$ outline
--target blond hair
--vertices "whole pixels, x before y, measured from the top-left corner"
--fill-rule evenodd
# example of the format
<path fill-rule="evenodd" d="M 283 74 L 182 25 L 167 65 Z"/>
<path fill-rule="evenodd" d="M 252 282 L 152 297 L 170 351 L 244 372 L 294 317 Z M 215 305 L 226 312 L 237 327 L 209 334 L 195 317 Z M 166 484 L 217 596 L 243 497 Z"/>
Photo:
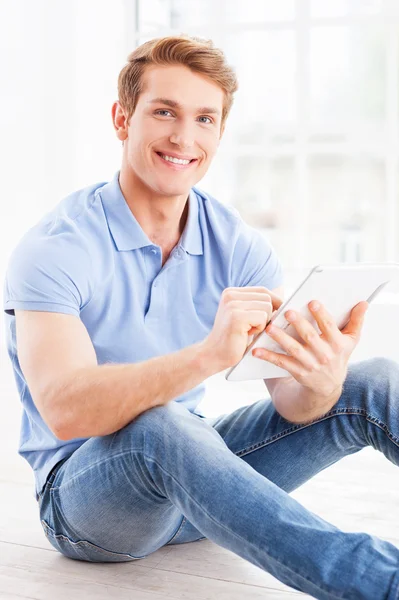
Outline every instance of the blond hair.
<path fill-rule="evenodd" d="M 136 107 L 139 97 L 143 90 L 143 75 L 146 67 L 150 65 L 157 65 L 161 66 L 181 64 L 189 68 L 193 71 L 204 75 L 224 90 L 224 101 L 221 124 L 223 128 L 233 102 L 233 95 L 238 88 L 237 77 L 232 67 L 227 64 L 223 51 L 215 47 L 212 41 L 184 35 L 153 39 L 144 43 L 129 54 L 127 63 L 120 72 L 118 79 L 118 91 L 119 101 L 126 114 L 128 123 Z"/>

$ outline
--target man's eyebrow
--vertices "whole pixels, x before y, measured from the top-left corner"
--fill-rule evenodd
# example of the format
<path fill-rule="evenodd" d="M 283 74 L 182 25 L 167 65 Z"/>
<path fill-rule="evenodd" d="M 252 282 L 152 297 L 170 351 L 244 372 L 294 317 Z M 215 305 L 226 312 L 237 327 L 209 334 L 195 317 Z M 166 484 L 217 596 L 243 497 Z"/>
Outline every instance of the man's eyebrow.
<path fill-rule="evenodd" d="M 162 104 L 168 106 L 172 108 L 181 109 L 182 105 L 176 101 L 166 98 L 162 97 L 158 97 L 147 102 L 153 104 Z M 216 114 L 220 115 L 221 113 L 219 109 L 212 107 L 208 107 L 199 107 L 197 110 L 198 113 Z"/>

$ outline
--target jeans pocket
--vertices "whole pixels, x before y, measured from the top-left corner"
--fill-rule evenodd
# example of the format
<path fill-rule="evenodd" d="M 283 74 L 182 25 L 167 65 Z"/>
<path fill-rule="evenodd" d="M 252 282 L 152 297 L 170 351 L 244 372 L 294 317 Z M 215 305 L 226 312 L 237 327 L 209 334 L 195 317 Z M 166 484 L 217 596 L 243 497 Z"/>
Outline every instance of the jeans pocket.
<path fill-rule="evenodd" d="M 113 552 L 94 544 L 87 540 L 74 540 L 64 534 L 56 533 L 43 518 L 41 524 L 48 540 L 55 549 L 65 556 L 72 559 L 93 562 L 128 562 L 134 560 L 138 560 L 146 557 L 134 557 L 129 554 Z"/>

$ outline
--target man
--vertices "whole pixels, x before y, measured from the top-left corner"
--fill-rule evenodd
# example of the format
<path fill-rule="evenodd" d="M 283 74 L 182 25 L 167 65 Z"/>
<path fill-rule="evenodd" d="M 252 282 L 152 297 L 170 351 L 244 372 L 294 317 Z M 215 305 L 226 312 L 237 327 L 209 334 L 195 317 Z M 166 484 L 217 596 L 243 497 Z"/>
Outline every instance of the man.
<path fill-rule="evenodd" d="M 273 309 L 282 304 L 282 268 L 271 245 L 254 229 L 245 224 L 236 212 L 194 187 L 207 171 L 221 139 L 237 82 L 221 51 L 208 42 L 182 36 L 151 40 L 132 52 L 119 77 L 119 101 L 112 106 L 113 125 L 123 148 L 122 167 L 111 182 L 96 184 L 69 195 L 24 236 L 11 257 L 5 284 L 6 337 L 23 406 L 20 452 L 33 467 L 42 526 L 51 544 L 65 556 L 86 561 L 129 561 L 147 556 L 162 546 L 208 538 L 262 568 L 290 586 L 319 598 L 397 599 L 399 591 L 399 550 L 389 543 L 363 533 L 345 533 L 305 509 L 288 493 L 341 457 L 372 444 L 398 465 L 399 421 L 395 402 L 399 393 L 399 368 L 395 362 L 379 358 L 348 367 L 348 360 L 359 339 L 367 303 L 357 304 L 345 329 L 339 332 L 325 306 L 310 306 L 322 335 L 298 314 L 290 317 L 303 340 L 301 344 L 280 330 L 268 331 L 289 355 L 269 352 L 259 357 L 288 369 L 289 377 L 265 381 L 271 397 L 212 420 L 196 412 L 206 378 L 239 362 L 251 336 L 264 329 Z"/>

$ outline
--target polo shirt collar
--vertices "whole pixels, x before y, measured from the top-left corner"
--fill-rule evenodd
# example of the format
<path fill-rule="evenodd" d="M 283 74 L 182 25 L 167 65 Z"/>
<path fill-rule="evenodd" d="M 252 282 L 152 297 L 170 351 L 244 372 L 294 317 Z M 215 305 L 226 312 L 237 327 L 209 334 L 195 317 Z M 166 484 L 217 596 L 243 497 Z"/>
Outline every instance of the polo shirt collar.
<path fill-rule="evenodd" d="M 119 182 L 119 175 L 120 171 L 117 171 L 111 181 L 99 189 L 99 194 L 101 198 L 105 214 L 111 234 L 119 251 L 125 251 L 138 249 L 147 246 L 153 246 L 154 244 L 143 230 L 130 209 L 122 193 Z M 190 254 L 199 255 L 203 254 L 203 244 L 201 227 L 200 226 L 198 204 L 199 200 L 193 187 L 189 193 L 189 208 L 187 221 L 179 242 L 181 247 Z"/>

